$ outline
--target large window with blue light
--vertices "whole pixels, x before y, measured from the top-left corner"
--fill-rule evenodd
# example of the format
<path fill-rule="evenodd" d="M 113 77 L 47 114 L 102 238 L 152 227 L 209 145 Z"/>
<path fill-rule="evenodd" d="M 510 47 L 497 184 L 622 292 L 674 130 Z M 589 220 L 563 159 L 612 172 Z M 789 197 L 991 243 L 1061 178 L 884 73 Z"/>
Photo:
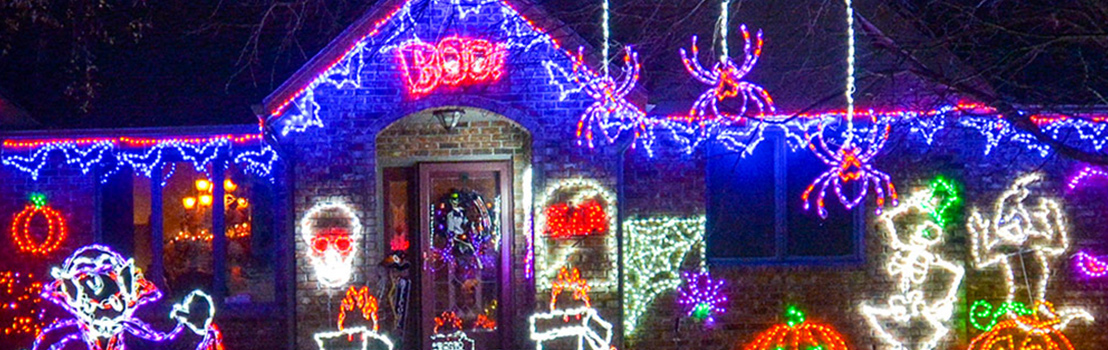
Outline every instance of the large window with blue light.
<path fill-rule="evenodd" d="M 861 262 L 863 255 L 864 207 L 850 211 L 832 202 L 827 205 L 828 215 L 826 219 L 819 218 L 815 208 L 804 210 L 801 196 L 806 187 L 827 167 L 816 156 L 803 150 L 792 151 L 782 135 L 768 133 L 765 140 L 752 153 L 745 156 L 718 143 L 711 144 L 708 148 L 706 172 L 707 181 L 707 257 L 714 264 L 824 264 Z"/>

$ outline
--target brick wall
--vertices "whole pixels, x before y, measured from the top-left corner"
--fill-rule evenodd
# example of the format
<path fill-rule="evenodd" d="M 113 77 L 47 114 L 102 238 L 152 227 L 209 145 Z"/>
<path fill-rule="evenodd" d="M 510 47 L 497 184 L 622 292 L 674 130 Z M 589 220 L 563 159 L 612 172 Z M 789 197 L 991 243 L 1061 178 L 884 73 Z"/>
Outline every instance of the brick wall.
<path fill-rule="evenodd" d="M 50 267 L 60 264 L 62 260 L 78 248 L 93 242 L 94 212 L 95 186 L 95 177 L 82 174 L 78 168 L 66 165 L 64 159 L 52 159 L 50 163 L 41 170 L 38 181 L 34 181 L 27 174 L 10 167 L 0 169 L 0 200 L 0 214 L 3 230 L 0 237 L 0 270 L 33 274 L 36 281 L 48 281 Z M 10 233 L 9 227 L 14 216 L 28 205 L 28 196 L 32 191 L 47 195 L 48 205 L 60 213 L 66 222 L 68 230 L 68 236 L 59 249 L 45 257 L 30 255 L 18 252 Z M 27 335 L 12 335 L 0 333 L 0 348 L 16 349 L 28 347 L 34 339 Z M 0 315 L 0 328 L 6 328 L 12 320 L 6 318 L 14 314 L 10 309 L 2 309 Z M 65 316 L 63 312 L 52 306 L 42 305 L 49 311 L 48 316 Z M 4 290 L 0 290 L 0 295 L 5 302 L 15 301 Z M 44 222 L 42 216 L 36 216 L 34 223 Z M 43 234 L 42 229 L 33 229 L 32 234 Z M 44 236 L 36 236 L 36 240 L 41 243 Z M 19 293 L 18 284 L 14 292 Z"/>
<path fill-rule="evenodd" d="M 1059 307 L 1083 307 L 1099 319 L 1093 323 L 1074 322 L 1064 332 L 1079 350 L 1108 347 L 1108 334 L 1098 331 L 1108 320 L 1105 286 L 1108 282 L 1079 278 L 1072 263 L 1072 254 L 1084 249 L 1104 255 L 1108 246 L 1100 235 L 1108 224 L 1108 219 L 1101 215 L 1108 207 L 1102 198 L 1108 191 L 1108 182 L 1072 191 L 1065 188 L 1070 176 L 1085 165 L 1056 156 L 1042 158 L 1018 145 L 1001 145 L 988 156 L 983 155 L 984 139 L 973 130 L 947 129 L 931 148 L 906 132 L 906 128 L 893 129 L 899 131 L 877 162 L 878 168 L 890 173 L 903 199 L 940 174 L 963 184 L 965 205 L 959 219 L 948 227 L 941 256 L 964 266 L 966 275 L 959 292 L 950 335 L 940 344 L 939 349 L 964 348 L 972 338 L 981 333 L 968 324 L 968 308 L 975 300 L 984 299 L 994 304 L 1004 301 L 1005 293 L 1001 268 L 974 269 L 970 255 L 968 234 L 964 219 L 974 206 L 989 216 L 997 198 L 1017 176 L 1038 170 L 1046 174 L 1041 186 L 1036 187 L 1029 203 L 1036 203 L 1035 196 L 1054 197 L 1063 204 L 1071 239 L 1069 252 L 1051 261 L 1052 273 L 1047 299 Z M 734 349 L 754 340 L 757 334 L 781 322 L 781 313 L 786 304 L 797 304 L 807 309 L 809 318 L 827 323 L 840 331 L 854 349 L 886 348 L 858 311 L 862 301 L 881 307 L 895 286 L 885 270 L 885 262 L 892 251 L 877 228 L 874 214 L 870 211 L 867 215 L 865 263 L 842 266 L 712 266 L 712 276 L 726 280 L 727 314 L 717 318 L 714 327 L 706 329 L 688 323 L 674 299 L 675 293 L 664 294 L 655 301 L 640 325 L 630 349 L 661 348 Z M 703 159 L 670 154 L 650 161 L 641 156 L 630 156 L 626 178 L 628 211 L 641 216 L 702 215 L 704 209 L 683 198 L 704 198 Z M 657 192 L 677 193 L 674 206 L 658 200 Z M 689 174 L 689 180 L 658 180 L 659 174 Z M 1037 263 L 1027 261 L 1030 276 L 1037 276 Z M 839 205 L 837 200 L 828 198 L 828 205 Z M 680 327 L 674 327 L 678 318 L 684 319 Z M 928 293 L 938 288 L 928 283 Z M 1016 279 L 1022 281 L 1022 273 L 1017 270 Z"/>

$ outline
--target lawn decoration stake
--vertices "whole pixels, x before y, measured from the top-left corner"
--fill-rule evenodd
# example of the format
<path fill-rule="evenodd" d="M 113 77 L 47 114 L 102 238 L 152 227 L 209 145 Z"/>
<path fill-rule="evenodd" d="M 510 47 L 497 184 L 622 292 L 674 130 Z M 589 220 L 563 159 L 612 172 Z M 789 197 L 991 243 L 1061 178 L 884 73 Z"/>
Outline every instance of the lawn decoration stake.
<path fill-rule="evenodd" d="M 79 249 L 66 259 L 62 266 L 53 268 L 50 273 L 55 280 L 43 288 L 42 297 L 57 304 L 73 315 L 73 319 L 56 322 L 42 331 L 33 344 L 32 350 L 60 350 L 74 342 L 83 342 L 89 350 L 125 350 L 125 334 L 149 341 L 162 342 L 174 340 L 186 329 L 203 338 L 194 349 L 201 350 L 223 350 L 219 329 L 212 321 L 214 314 L 214 303 L 206 293 L 196 290 L 187 295 L 182 303 L 174 305 L 169 316 L 177 324 L 170 332 L 161 332 L 135 316 L 137 308 L 158 300 L 163 296 L 152 283 L 144 278 L 132 259 L 126 259 L 106 246 L 90 245 Z M 57 334 L 71 328 L 73 333 Z"/>
<path fill-rule="evenodd" d="M 905 205 L 894 208 L 878 217 L 879 229 L 885 233 L 892 252 L 886 264 L 886 272 L 897 282 L 895 292 L 890 295 L 884 305 L 873 305 L 864 301 L 859 308 L 863 316 L 882 341 L 896 349 L 908 349 L 929 350 L 938 348 L 938 344 L 949 332 L 947 325 L 952 317 L 959 287 L 965 274 L 962 267 L 944 259 L 937 253 L 943 242 L 943 228 L 927 209 L 943 203 L 943 199 L 937 198 L 930 190 L 917 193 L 910 197 Z M 916 320 L 925 323 L 925 329 L 913 328 Z M 924 336 L 916 342 L 908 336 L 918 334 Z M 897 227 L 907 227 L 907 232 L 903 233 Z"/>

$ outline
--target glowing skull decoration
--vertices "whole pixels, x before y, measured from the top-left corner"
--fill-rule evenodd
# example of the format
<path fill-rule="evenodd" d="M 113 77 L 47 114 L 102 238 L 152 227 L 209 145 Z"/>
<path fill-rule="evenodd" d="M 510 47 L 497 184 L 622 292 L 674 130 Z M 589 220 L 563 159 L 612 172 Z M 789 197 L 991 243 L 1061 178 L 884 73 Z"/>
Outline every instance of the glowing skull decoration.
<path fill-rule="evenodd" d="M 342 203 L 324 202 L 316 205 L 308 211 L 300 221 L 300 233 L 303 239 L 310 247 L 307 256 L 315 271 L 320 284 L 326 287 L 336 288 L 343 286 L 349 282 L 352 276 L 356 247 L 361 238 L 362 227 L 356 214 L 350 207 Z"/>

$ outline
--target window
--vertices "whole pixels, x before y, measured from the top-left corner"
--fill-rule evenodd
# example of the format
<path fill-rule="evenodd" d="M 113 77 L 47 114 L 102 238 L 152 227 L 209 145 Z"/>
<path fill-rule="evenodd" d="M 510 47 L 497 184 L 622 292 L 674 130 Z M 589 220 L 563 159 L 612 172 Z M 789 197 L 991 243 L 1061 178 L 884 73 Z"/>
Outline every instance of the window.
<path fill-rule="evenodd" d="M 277 231 L 278 195 L 276 187 L 267 179 L 247 174 L 234 164 L 228 164 L 222 174 L 209 178 L 213 167 L 198 172 L 190 162 L 169 162 L 162 166 L 161 176 L 152 180 L 140 175 L 118 174 L 103 185 L 105 189 L 127 188 L 127 205 L 102 205 L 101 220 L 105 222 L 120 222 L 119 217 L 133 218 L 128 224 L 130 230 L 109 230 L 104 235 L 104 241 L 122 252 L 133 252 L 136 262 L 148 279 L 154 281 L 170 301 L 181 297 L 195 289 L 202 289 L 221 299 L 221 307 L 232 305 L 270 304 L 277 302 L 279 254 L 281 238 Z M 223 230 L 212 230 L 215 223 L 213 212 L 219 202 L 217 197 L 222 189 Z M 214 231 L 223 232 L 226 244 L 222 252 L 216 250 Z M 106 193 L 101 201 L 109 202 Z"/>
<path fill-rule="evenodd" d="M 785 143 L 784 135 L 767 132 L 766 139 L 752 154 L 742 157 L 736 152 L 714 143 L 708 148 L 707 175 L 707 252 L 709 260 L 714 263 L 815 263 L 848 263 L 861 261 L 864 224 L 864 207 L 848 211 L 829 195 L 827 204 L 828 218 L 820 219 L 814 209 L 805 211 L 800 196 L 807 186 L 827 168 L 816 156 L 805 150 L 791 151 Z"/>

